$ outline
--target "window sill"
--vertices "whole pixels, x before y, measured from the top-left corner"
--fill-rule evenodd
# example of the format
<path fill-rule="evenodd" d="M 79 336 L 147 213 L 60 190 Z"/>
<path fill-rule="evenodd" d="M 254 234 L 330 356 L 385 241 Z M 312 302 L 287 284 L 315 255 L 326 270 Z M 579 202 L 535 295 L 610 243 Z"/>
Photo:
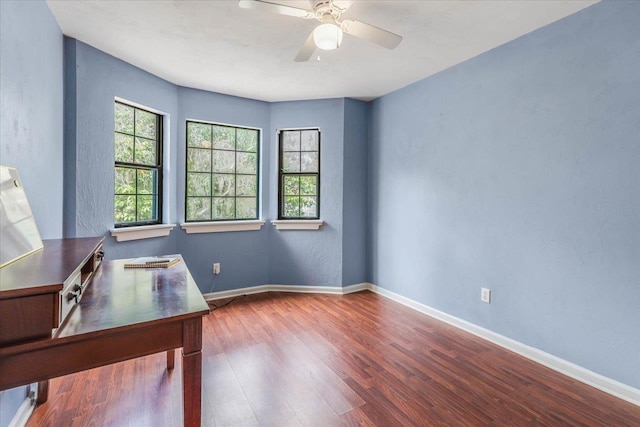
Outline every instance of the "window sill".
<path fill-rule="evenodd" d="M 324 220 L 272 220 L 271 223 L 275 226 L 277 230 L 319 230 L 322 225 L 324 224 Z"/>
<path fill-rule="evenodd" d="M 127 241 L 158 237 L 168 236 L 171 231 L 175 226 L 175 224 L 158 224 L 156 225 L 151 225 L 131 227 L 127 227 L 110 229 L 111 236 L 115 237 L 117 242 L 123 242 Z"/>
<path fill-rule="evenodd" d="M 245 231 L 256 231 L 261 229 L 265 222 L 261 220 L 251 220 L 247 221 L 231 221 L 209 222 L 204 222 L 184 223 L 180 224 L 181 228 L 186 231 L 187 234 L 210 233 L 224 232 Z"/>

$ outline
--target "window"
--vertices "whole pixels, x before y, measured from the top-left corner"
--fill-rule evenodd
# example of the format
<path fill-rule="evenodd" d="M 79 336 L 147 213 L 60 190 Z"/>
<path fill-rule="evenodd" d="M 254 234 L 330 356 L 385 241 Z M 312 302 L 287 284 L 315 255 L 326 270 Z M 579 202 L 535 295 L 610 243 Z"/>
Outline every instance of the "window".
<path fill-rule="evenodd" d="M 248 220 L 258 219 L 259 146 L 260 130 L 191 121 L 187 121 L 186 190 L 186 222 L 201 221 Z"/>
<path fill-rule="evenodd" d="M 319 219 L 320 161 L 320 129 L 303 129 L 301 130 L 290 130 L 280 131 L 279 138 L 279 160 L 280 164 L 279 181 L 279 210 L 278 215 L 279 219 Z"/>
<path fill-rule="evenodd" d="M 116 227 L 157 224 L 162 222 L 162 116 L 121 102 L 115 102 L 115 185 L 114 208 L 114 222 Z"/>

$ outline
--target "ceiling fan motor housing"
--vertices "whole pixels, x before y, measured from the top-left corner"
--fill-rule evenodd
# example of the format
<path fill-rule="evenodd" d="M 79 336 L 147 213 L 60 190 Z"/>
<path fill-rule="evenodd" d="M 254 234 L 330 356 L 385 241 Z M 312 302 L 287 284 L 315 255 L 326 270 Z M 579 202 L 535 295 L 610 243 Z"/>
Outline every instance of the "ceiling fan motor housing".
<path fill-rule="evenodd" d="M 333 0 L 315 0 L 313 8 L 314 13 L 316 18 L 322 22 L 325 23 L 329 22 L 334 23 L 340 16 L 344 10 L 338 7 L 333 4 Z"/>

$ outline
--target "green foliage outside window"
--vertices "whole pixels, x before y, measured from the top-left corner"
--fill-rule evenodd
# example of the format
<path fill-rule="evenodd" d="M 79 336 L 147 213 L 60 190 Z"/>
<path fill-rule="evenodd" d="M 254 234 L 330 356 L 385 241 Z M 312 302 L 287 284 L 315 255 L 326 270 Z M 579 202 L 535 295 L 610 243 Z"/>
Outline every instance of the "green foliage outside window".
<path fill-rule="evenodd" d="M 320 142 L 320 133 L 318 129 L 308 129 L 306 130 L 289 130 L 280 132 L 280 186 L 279 219 L 314 219 L 319 218 Z"/>
<path fill-rule="evenodd" d="M 115 172 L 114 221 L 117 226 L 151 224 L 160 222 L 161 190 L 161 129 L 162 119 L 160 115 L 118 102 L 115 102 Z"/>
<path fill-rule="evenodd" d="M 186 221 L 202 221 L 258 219 L 258 188 L 259 130 L 221 125 L 187 121 L 187 132 Z"/>

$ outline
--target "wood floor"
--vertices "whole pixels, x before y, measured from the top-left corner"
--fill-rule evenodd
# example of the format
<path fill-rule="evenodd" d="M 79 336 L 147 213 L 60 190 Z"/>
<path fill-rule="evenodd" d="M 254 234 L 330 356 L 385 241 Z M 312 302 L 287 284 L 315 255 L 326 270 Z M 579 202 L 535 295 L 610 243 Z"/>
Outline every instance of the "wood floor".
<path fill-rule="evenodd" d="M 537 425 L 640 426 L 640 408 L 564 376 L 515 354 L 372 293 L 366 291 L 345 296 L 271 293 L 242 297 L 212 312 L 203 322 L 203 426 L 436 426 Z M 177 356 L 175 371 L 167 372 L 165 354 L 158 354 L 52 380 L 48 402 L 35 410 L 27 426 L 181 426 L 181 364 Z"/>

